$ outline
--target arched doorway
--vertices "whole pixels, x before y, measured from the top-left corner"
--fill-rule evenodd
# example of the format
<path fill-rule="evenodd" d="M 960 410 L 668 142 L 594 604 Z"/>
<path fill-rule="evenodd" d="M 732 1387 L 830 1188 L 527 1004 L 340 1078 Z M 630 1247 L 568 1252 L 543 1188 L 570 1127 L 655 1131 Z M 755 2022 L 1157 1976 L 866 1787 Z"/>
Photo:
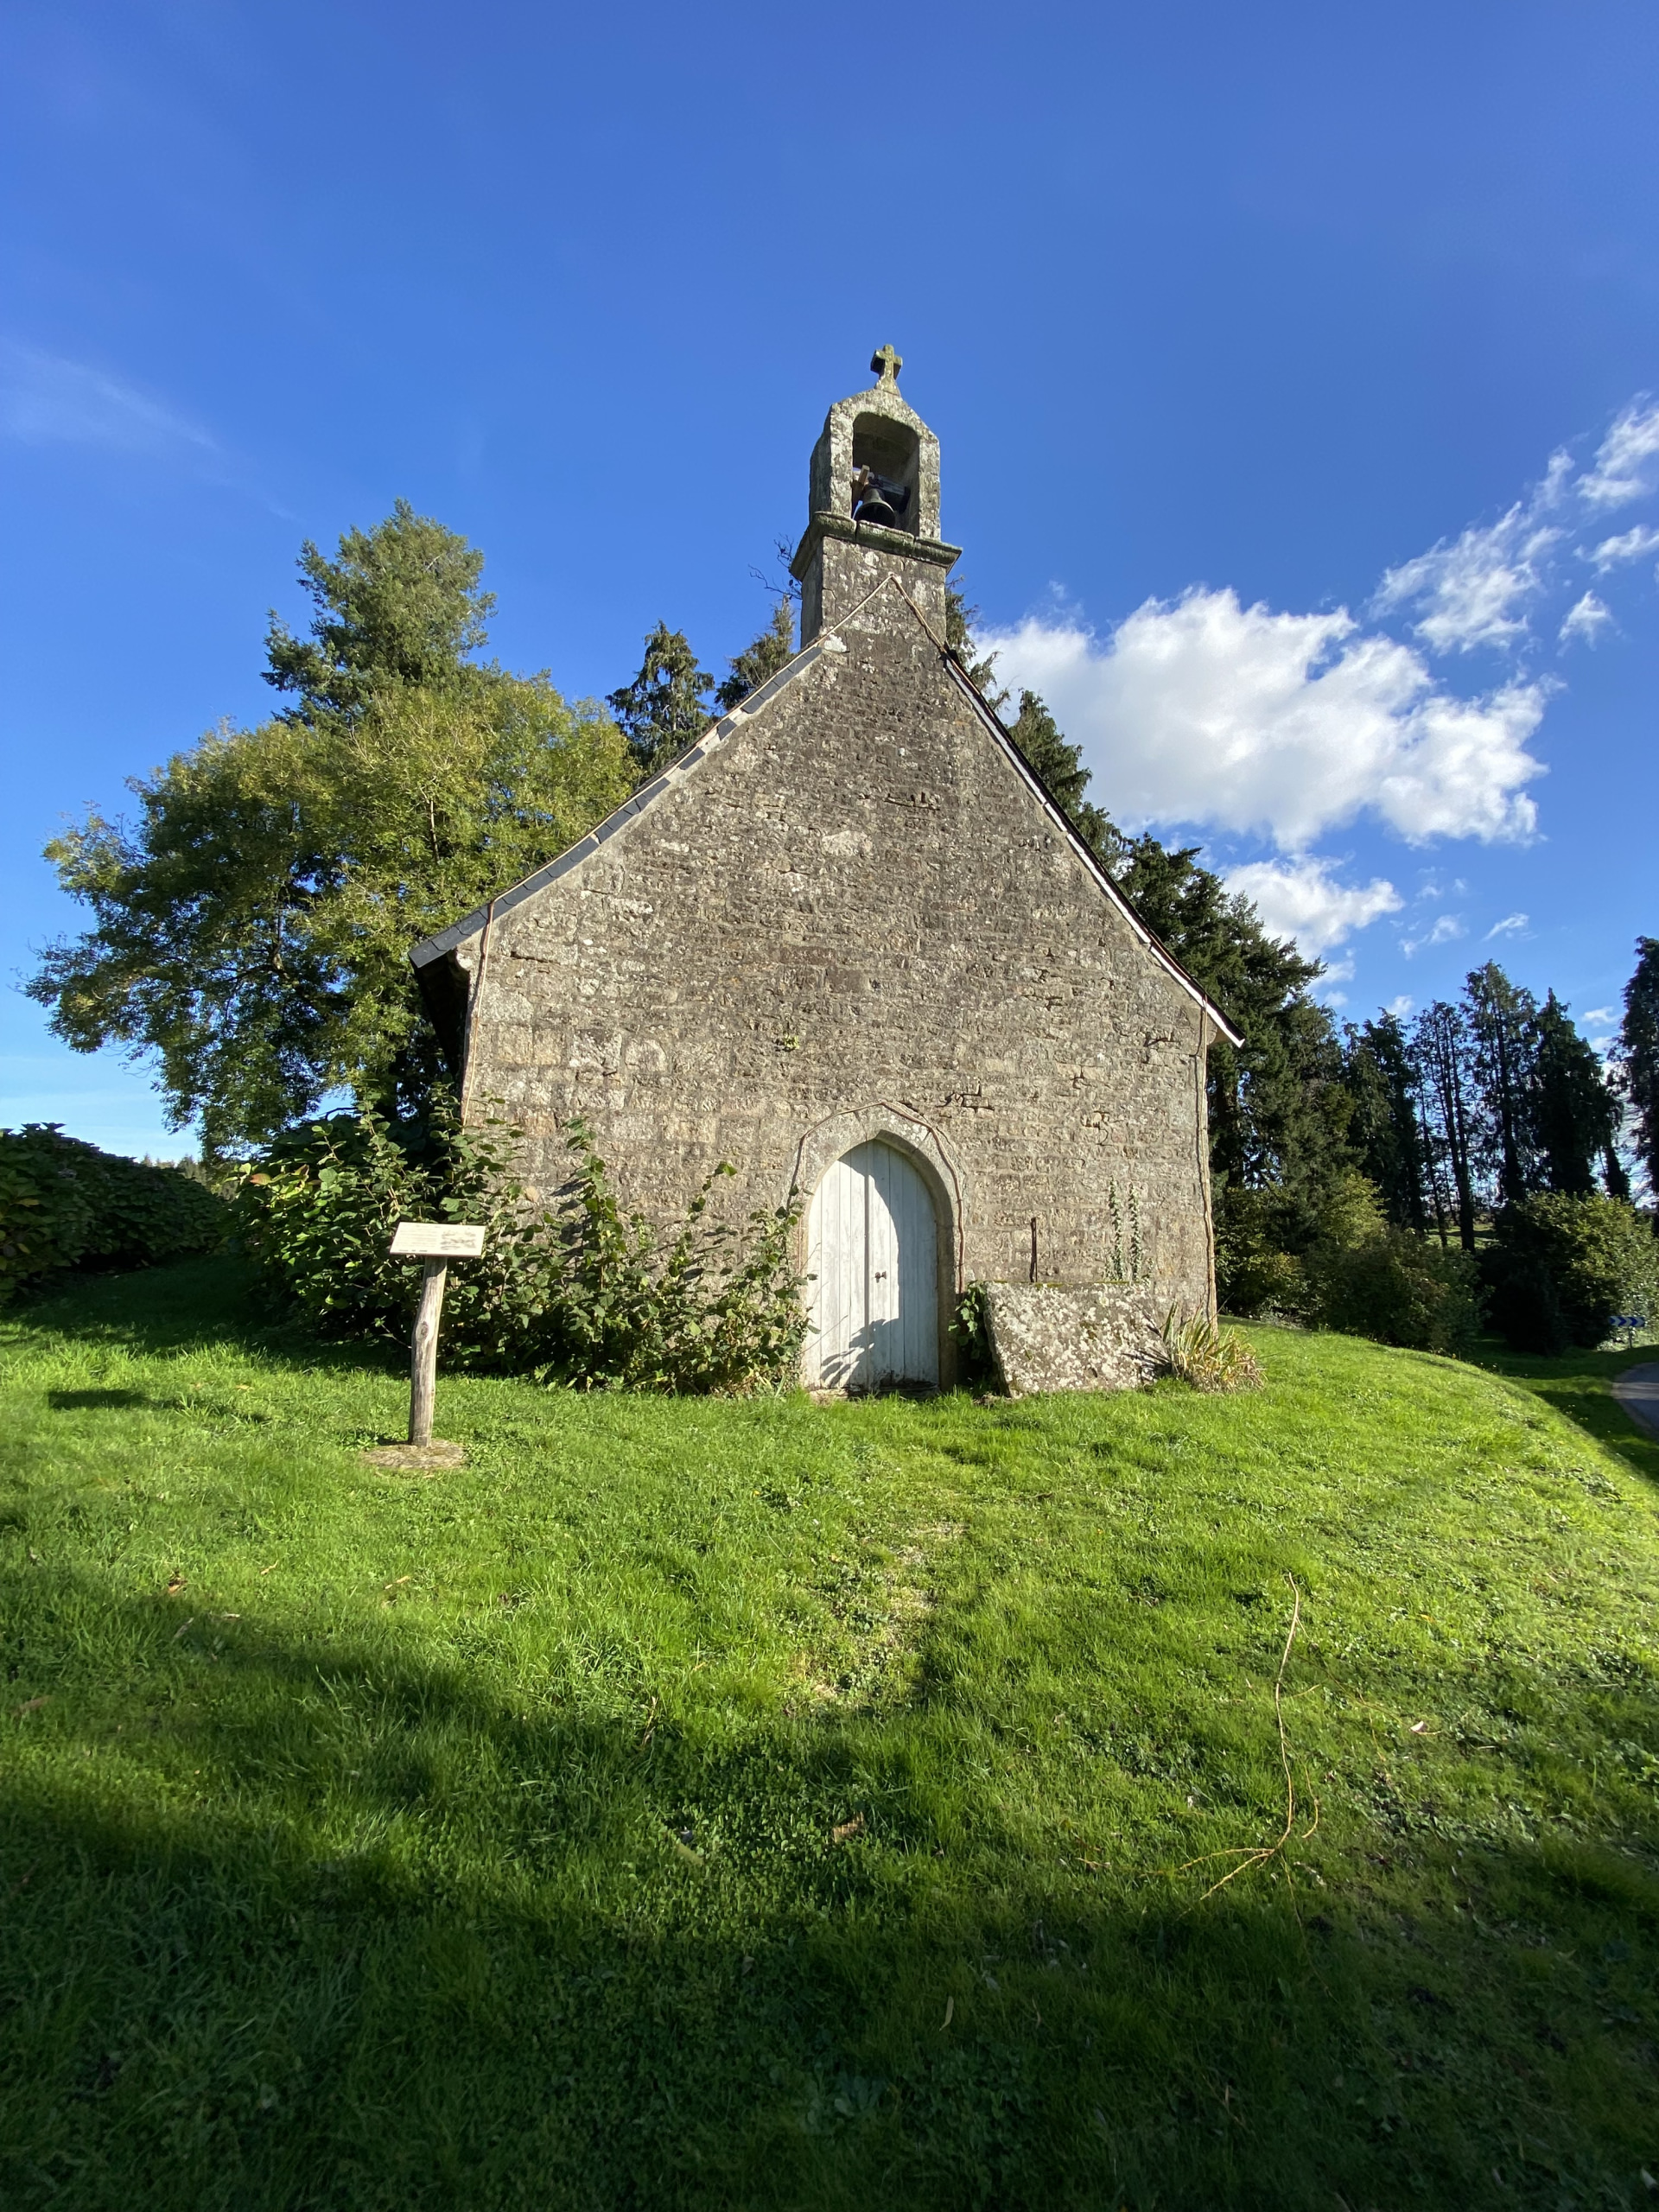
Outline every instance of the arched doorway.
<path fill-rule="evenodd" d="M 938 1220 L 933 1198 L 919 1170 L 898 1146 L 875 1139 L 857 1145 L 830 1164 L 813 1195 L 807 1224 L 811 1329 L 804 1352 L 806 1379 L 813 1386 L 865 1390 L 900 1380 L 937 1384 L 939 1380 Z"/>

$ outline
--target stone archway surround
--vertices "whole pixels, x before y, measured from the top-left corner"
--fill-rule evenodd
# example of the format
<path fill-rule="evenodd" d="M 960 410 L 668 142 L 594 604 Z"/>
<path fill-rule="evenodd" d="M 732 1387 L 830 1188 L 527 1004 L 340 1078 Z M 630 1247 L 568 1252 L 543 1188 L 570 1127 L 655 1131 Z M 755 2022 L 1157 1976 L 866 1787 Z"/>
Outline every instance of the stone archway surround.
<path fill-rule="evenodd" d="M 956 1344 L 949 1331 L 962 1287 L 964 1225 L 963 1187 L 960 1172 L 937 1131 L 903 1108 L 881 1101 L 867 1107 L 842 1109 L 810 1128 L 798 1146 L 791 1180 L 804 1201 L 809 1202 L 830 1165 L 861 1144 L 874 1141 L 892 1144 L 908 1155 L 926 1184 L 934 1205 L 938 1233 L 938 1275 L 940 1382 L 947 1388 L 954 1378 Z M 798 1230 L 797 1267 L 805 1272 L 808 1206 L 804 1203 Z"/>

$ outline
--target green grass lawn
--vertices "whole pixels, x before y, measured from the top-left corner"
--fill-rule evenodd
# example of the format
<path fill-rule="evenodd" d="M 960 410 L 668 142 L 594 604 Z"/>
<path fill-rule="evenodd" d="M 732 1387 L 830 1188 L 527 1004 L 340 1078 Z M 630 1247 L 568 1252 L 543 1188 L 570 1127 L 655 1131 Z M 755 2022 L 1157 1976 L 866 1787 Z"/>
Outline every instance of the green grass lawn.
<path fill-rule="evenodd" d="M 397 1369 L 261 1329 L 230 1262 L 91 1283 L 5 1324 L 0 1456 L 5 1700 L 0 1711 L 0 2199 L 9 2208 L 805 2207 L 1347 2208 L 1647 2205 L 1659 2170 L 1659 1716 L 1655 1705 L 1659 1452 L 1624 1427 L 1593 1360 L 1501 1374 L 1338 1338 L 1255 1331 L 1267 1387 L 1238 1400 L 1153 1393 L 1027 1402 L 708 1402 L 562 1395 L 511 1382 L 442 1382 L 439 1432 L 467 1442 L 467 1467 L 429 1478 L 370 1469 L 357 1447 L 398 1430 L 407 1398 Z"/>

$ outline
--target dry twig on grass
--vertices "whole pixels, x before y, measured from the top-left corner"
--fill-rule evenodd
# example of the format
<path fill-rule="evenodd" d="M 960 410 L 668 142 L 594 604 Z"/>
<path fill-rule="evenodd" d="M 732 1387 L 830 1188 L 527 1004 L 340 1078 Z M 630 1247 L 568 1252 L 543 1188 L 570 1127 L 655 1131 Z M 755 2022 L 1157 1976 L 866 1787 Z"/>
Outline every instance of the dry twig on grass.
<path fill-rule="evenodd" d="M 1300 1624 L 1300 1592 L 1293 1577 L 1286 1576 L 1293 1592 L 1293 1610 L 1274 1688 L 1274 1704 L 1287 1796 L 1284 1824 L 1280 1834 L 1268 1845 L 1231 1848 L 1200 1855 L 1177 1866 L 1160 1871 L 1173 1877 L 1220 1859 L 1233 1859 L 1238 1862 L 1211 1885 L 1196 1902 L 1202 1904 L 1251 1868 L 1268 1864 L 1282 1854 L 1294 1836 L 1297 1810 L 1294 1779 L 1283 1713 L 1283 1684 L 1292 1647 Z M 1308 1840 L 1319 1827 L 1320 1808 L 1317 1796 L 1313 1796 L 1313 1818 L 1303 1832 L 1300 1840 Z"/>

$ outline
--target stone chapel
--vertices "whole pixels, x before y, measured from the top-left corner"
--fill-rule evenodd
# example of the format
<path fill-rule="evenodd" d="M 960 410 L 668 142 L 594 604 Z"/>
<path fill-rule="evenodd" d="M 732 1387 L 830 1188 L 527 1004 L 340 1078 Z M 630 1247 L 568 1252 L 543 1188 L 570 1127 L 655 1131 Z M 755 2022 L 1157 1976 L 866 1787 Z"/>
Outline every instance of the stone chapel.
<path fill-rule="evenodd" d="M 722 1192 L 734 1218 L 802 1194 L 799 1260 L 810 1311 L 804 1379 L 826 1389 L 952 1379 L 951 1319 L 965 1286 L 987 1284 L 999 1363 L 1011 1387 L 1107 1387 L 1140 1378 L 1163 1316 L 1215 1311 L 1205 1074 L 1210 1043 L 1237 1037 L 1096 861 L 946 645 L 946 578 L 960 551 L 941 537 L 939 442 L 899 392 L 897 355 L 880 349 L 874 386 L 832 405 L 810 459 L 807 525 L 791 563 L 803 591 L 797 656 L 573 849 L 413 950 L 414 964 L 471 1117 L 501 1109 L 526 1133 L 528 1182 L 550 1195 L 567 1178 L 564 1122 L 585 1117 L 626 1207 L 672 1219 L 721 1160 L 738 1170 Z"/>

